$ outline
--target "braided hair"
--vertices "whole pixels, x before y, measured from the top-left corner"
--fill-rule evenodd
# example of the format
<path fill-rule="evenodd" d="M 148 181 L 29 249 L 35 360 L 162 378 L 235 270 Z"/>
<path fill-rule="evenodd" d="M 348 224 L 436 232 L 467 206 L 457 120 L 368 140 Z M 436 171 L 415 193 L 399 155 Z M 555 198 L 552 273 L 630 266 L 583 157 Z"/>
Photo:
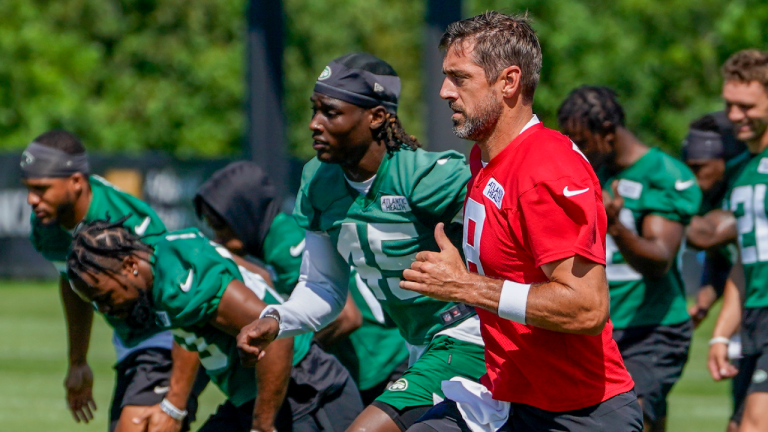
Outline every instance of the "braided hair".
<path fill-rule="evenodd" d="M 386 146 L 388 152 L 396 151 L 403 147 L 408 147 L 412 149 L 416 149 L 422 147 L 416 137 L 405 132 L 399 119 L 396 114 L 387 113 L 385 123 L 378 131 L 376 139 L 383 142 Z"/>
<path fill-rule="evenodd" d="M 615 132 L 616 128 L 624 126 L 625 118 L 625 113 L 618 101 L 617 94 L 608 87 L 588 86 L 584 85 L 573 90 L 559 108 L 557 115 L 560 129 L 564 131 L 580 128 L 584 128 L 594 134 L 603 135 Z"/>
<path fill-rule="evenodd" d="M 85 222 L 79 227 L 73 238 L 71 250 L 67 258 L 67 267 L 71 278 L 84 273 L 115 273 L 119 264 L 125 257 L 133 255 L 137 252 L 143 252 L 152 253 L 152 248 L 143 242 L 141 238 L 129 232 L 122 224 L 131 216 L 129 215 L 113 223 L 108 219 Z"/>

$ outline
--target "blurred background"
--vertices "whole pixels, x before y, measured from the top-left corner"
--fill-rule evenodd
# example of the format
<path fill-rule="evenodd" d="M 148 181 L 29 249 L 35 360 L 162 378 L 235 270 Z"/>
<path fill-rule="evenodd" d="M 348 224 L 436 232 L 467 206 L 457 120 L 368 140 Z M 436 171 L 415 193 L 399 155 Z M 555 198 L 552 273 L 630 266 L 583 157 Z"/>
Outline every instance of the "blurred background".
<path fill-rule="evenodd" d="M 75 425 L 64 407 L 65 338 L 63 321 L 50 265 L 35 253 L 28 241 L 29 213 L 25 191 L 18 180 L 18 154 L 34 137 L 51 128 L 64 128 L 79 136 L 90 153 L 94 172 L 151 203 L 171 229 L 198 224 L 190 205 L 195 189 L 207 176 L 233 159 L 250 158 L 266 167 L 281 184 L 289 205 L 303 162 L 313 156 L 307 123 L 311 112 L 308 100 L 317 75 L 331 59 L 352 51 L 368 51 L 390 62 L 404 81 L 399 113 L 405 128 L 430 149 L 469 148 L 451 135 L 447 105 L 436 96 L 442 81 L 437 43 L 446 23 L 490 9 L 530 15 L 541 40 L 544 63 L 534 109 L 547 126 L 556 127 L 555 110 L 571 89 L 582 84 L 608 85 L 616 90 L 627 112 L 628 127 L 643 140 L 676 156 L 691 119 L 721 108 L 719 67 L 731 53 L 746 48 L 768 49 L 768 2 L 752 0 L 516 0 L 57 0 L 0 0 L 0 430 L 105 430 L 113 357 L 103 323 L 98 321 L 90 358 L 97 371 L 97 401 L 101 407 L 94 425 Z M 728 383 L 712 383 L 705 369 L 706 344 L 713 322 L 712 318 L 697 333 L 690 362 L 671 399 L 669 431 L 722 431 L 730 410 Z M 220 401 L 213 388 L 207 391 L 204 417 Z"/>

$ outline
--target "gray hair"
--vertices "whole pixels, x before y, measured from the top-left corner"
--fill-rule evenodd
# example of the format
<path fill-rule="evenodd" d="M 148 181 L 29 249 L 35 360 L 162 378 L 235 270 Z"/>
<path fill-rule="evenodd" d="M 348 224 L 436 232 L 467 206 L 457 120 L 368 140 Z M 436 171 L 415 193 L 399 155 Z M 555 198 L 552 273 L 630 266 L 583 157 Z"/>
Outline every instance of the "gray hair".
<path fill-rule="evenodd" d="M 529 102 L 533 100 L 533 96 L 540 77 L 542 62 L 542 56 L 540 44 L 527 16 L 516 16 L 504 14 L 494 11 L 488 11 L 482 14 L 450 24 L 443 35 L 439 45 L 442 50 L 447 50 L 452 47 L 459 53 L 463 52 L 465 42 L 474 43 L 472 54 L 473 61 L 483 69 L 489 84 L 496 80 L 504 69 L 512 65 L 520 67 L 522 74 L 521 84 L 523 99 Z"/>

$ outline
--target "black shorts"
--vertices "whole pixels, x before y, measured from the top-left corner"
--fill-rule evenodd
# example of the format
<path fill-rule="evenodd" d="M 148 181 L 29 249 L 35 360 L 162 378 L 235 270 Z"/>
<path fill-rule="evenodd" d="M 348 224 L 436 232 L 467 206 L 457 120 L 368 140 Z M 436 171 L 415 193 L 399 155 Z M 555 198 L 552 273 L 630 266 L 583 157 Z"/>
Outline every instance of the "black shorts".
<path fill-rule="evenodd" d="M 274 424 L 278 430 L 289 430 L 293 432 L 343 432 L 362 411 L 363 406 L 358 389 L 349 373 L 336 358 L 326 353 L 314 343 L 304 359 L 292 369 L 287 395 Z M 227 401 L 218 407 L 217 411 L 208 419 L 198 432 L 247 432 L 251 430 L 252 416 L 255 399 L 238 407 Z"/>
<path fill-rule="evenodd" d="M 562 412 L 550 412 L 524 404 L 512 403 L 509 420 L 497 432 L 565 431 L 574 432 L 639 432 L 643 430 L 642 413 L 634 392 L 630 391 L 619 395 L 593 406 L 577 410 Z M 448 400 L 435 406 L 413 426 L 407 432 L 472 432 L 461 415 L 455 402 Z"/>
<path fill-rule="evenodd" d="M 110 432 L 114 431 L 118 423 L 123 407 L 128 406 L 152 406 L 160 403 L 168 390 L 172 366 L 171 350 L 160 348 L 147 348 L 132 353 L 115 366 L 116 374 L 116 382 L 110 410 Z M 201 367 L 194 385 L 187 406 L 188 415 L 181 430 L 189 430 L 189 424 L 194 420 L 198 405 L 197 398 L 207 384 L 209 380 Z"/>
<path fill-rule="evenodd" d="M 746 355 L 739 360 L 738 365 L 738 373 L 733 382 L 734 390 L 734 413 L 731 420 L 739 424 L 743 416 L 747 397 L 751 394 L 757 392 L 764 392 L 768 393 L 768 346 L 763 351 L 755 354 Z"/>
<path fill-rule="evenodd" d="M 642 407 L 645 418 L 651 423 L 667 416 L 667 396 L 680 377 L 687 361 L 692 337 L 693 327 L 689 320 L 681 324 L 669 326 L 654 326 L 632 327 L 625 329 L 615 329 L 613 334 L 627 369 L 635 383 L 635 391 L 638 398 L 642 400 Z"/>

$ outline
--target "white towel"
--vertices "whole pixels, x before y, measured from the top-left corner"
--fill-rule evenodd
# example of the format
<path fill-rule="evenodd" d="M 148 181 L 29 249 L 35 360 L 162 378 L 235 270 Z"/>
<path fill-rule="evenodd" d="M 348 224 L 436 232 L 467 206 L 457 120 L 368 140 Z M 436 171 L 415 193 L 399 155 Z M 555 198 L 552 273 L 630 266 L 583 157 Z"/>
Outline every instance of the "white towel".
<path fill-rule="evenodd" d="M 494 400 L 489 390 L 481 384 L 461 377 L 455 377 L 448 381 L 442 381 L 441 386 L 446 398 L 456 402 L 460 412 L 470 429 L 474 432 L 495 432 L 505 424 L 509 418 L 511 403 L 507 402 Z"/>

